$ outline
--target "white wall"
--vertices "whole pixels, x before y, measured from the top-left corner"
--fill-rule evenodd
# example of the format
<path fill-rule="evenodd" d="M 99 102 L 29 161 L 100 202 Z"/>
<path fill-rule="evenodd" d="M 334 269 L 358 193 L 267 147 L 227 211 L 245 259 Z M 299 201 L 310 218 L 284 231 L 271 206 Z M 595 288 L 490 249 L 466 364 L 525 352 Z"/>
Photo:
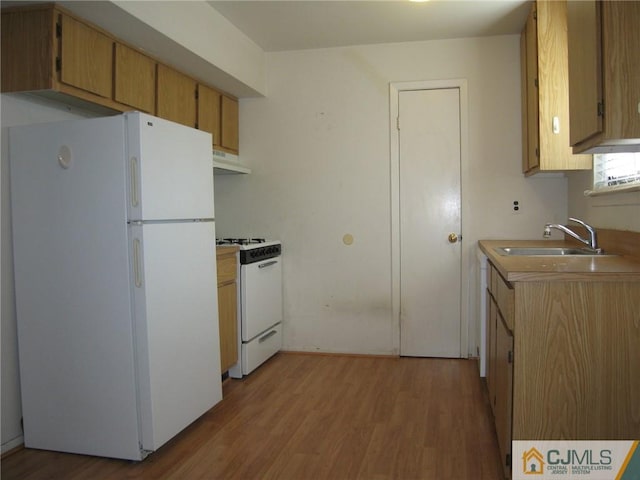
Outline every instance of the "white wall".
<path fill-rule="evenodd" d="M 468 82 L 469 114 L 469 164 L 463 167 L 463 289 L 463 310 L 469 317 L 469 352 L 474 355 L 479 341 L 476 311 L 476 242 L 483 238 L 540 238 L 545 222 L 565 222 L 567 215 L 567 180 L 561 176 L 524 178 L 520 170 L 521 155 L 519 36 L 498 37 L 392 44 L 267 54 L 267 98 L 240 100 L 241 157 L 252 167 L 252 175 L 216 177 L 217 233 L 224 235 L 259 235 L 282 239 L 284 252 L 285 348 L 294 350 L 384 354 L 397 354 L 397 321 L 391 313 L 391 253 L 389 123 L 389 82 L 465 78 Z M 512 200 L 518 200 L 522 208 L 518 216 L 511 213 Z M 341 240 L 347 232 L 355 238 L 350 247 Z"/>
<path fill-rule="evenodd" d="M 640 192 L 631 192 L 588 197 L 583 196 L 583 191 L 592 189 L 592 170 L 583 172 L 575 172 L 568 175 L 569 181 L 568 204 L 570 216 L 581 219 L 598 228 L 635 231 L 640 233 Z"/>
<path fill-rule="evenodd" d="M 2 146 L 1 155 L 2 214 L 1 219 L 2 228 L 1 247 L 1 358 L 1 435 L 2 453 L 22 443 L 21 410 L 16 323 L 15 298 L 13 278 L 13 261 L 8 150 L 8 127 L 26 124 L 61 120 L 94 115 L 93 114 L 48 101 L 41 100 L 33 96 L 17 94 L 2 94 L 0 98 L 1 104 Z"/>

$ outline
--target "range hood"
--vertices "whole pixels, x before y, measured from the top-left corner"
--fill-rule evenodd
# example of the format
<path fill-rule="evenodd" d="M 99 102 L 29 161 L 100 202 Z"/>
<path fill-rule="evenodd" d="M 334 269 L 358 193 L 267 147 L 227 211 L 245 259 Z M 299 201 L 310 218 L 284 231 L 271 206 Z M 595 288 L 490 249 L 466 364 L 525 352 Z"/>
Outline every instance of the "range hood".
<path fill-rule="evenodd" d="M 237 155 L 217 150 L 213 150 L 213 163 L 214 175 L 229 174 L 247 174 L 251 173 L 251 169 L 241 164 Z"/>

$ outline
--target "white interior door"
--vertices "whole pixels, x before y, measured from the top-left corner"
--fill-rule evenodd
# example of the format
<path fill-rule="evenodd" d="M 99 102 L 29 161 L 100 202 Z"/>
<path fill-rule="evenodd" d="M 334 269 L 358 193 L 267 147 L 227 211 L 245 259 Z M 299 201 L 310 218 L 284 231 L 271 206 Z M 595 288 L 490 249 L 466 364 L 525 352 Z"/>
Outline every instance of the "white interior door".
<path fill-rule="evenodd" d="M 461 357 L 461 313 L 460 309 L 461 287 L 461 243 L 450 235 L 461 237 L 460 167 L 461 163 L 460 88 L 444 88 L 440 89 L 399 91 L 399 171 L 400 265 L 400 354 L 406 356 Z"/>

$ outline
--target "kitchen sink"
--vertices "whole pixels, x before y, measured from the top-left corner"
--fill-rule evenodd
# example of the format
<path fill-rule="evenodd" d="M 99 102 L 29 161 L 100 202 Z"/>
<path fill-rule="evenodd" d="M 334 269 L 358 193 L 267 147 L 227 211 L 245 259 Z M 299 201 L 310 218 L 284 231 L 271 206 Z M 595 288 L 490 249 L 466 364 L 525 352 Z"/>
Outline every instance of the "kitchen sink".
<path fill-rule="evenodd" d="M 548 247 L 497 247 L 493 249 L 500 255 L 513 256 L 598 256 L 609 255 L 607 254 L 594 252 L 588 249 L 576 248 Z"/>

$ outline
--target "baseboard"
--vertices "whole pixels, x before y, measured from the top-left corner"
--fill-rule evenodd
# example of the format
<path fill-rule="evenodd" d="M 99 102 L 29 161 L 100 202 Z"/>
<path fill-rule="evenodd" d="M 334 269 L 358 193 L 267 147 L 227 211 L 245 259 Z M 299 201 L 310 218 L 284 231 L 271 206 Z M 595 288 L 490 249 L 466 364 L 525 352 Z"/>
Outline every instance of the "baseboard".
<path fill-rule="evenodd" d="M 323 356 L 346 357 L 373 358 L 387 358 L 396 359 L 401 357 L 399 355 L 377 354 L 369 354 L 349 353 L 333 352 L 311 351 L 283 350 L 278 353 L 285 354 L 307 355 L 314 356 Z"/>
<path fill-rule="evenodd" d="M 24 439 L 22 435 L 16 438 L 1 445 L 1 452 L 0 459 L 3 459 L 23 449 L 24 449 Z"/>

